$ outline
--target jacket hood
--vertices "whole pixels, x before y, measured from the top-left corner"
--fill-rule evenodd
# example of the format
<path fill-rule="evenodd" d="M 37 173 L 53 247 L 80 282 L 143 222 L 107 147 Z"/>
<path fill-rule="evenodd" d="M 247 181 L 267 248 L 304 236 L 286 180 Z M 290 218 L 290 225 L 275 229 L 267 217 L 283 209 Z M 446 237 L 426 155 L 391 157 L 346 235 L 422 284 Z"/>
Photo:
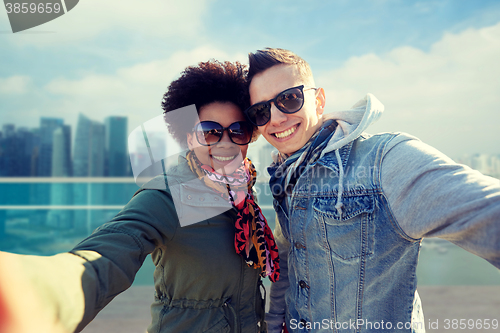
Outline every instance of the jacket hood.
<path fill-rule="evenodd" d="M 323 116 L 324 120 L 332 119 L 336 121 L 338 125 L 326 148 L 322 152 L 321 156 L 329 152 L 339 149 L 357 138 L 373 123 L 380 117 L 384 109 L 383 104 L 372 94 L 368 93 L 365 97 L 357 102 L 351 109 L 342 111 L 334 111 Z"/>

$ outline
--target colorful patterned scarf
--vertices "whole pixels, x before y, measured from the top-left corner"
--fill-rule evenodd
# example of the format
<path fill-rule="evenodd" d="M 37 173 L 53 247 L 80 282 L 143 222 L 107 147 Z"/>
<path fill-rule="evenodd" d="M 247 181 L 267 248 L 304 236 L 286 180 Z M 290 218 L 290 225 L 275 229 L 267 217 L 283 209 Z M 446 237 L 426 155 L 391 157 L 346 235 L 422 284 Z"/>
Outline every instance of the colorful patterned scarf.
<path fill-rule="evenodd" d="M 241 255 L 249 267 L 260 268 L 262 277 L 268 276 L 272 282 L 276 282 L 279 278 L 279 261 L 278 250 L 273 235 L 261 210 L 253 196 L 252 189 L 256 181 L 256 171 L 254 166 L 248 158 L 245 158 L 244 163 L 230 175 L 221 174 L 217 172 L 210 166 L 201 164 L 197 158 L 193 151 L 189 151 L 186 156 L 190 169 L 209 187 L 219 193 L 222 197 L 230 202 L 237 209 L 237 218 L 235 222 L 235 239 L 234 243 L 237 254 Z"/>

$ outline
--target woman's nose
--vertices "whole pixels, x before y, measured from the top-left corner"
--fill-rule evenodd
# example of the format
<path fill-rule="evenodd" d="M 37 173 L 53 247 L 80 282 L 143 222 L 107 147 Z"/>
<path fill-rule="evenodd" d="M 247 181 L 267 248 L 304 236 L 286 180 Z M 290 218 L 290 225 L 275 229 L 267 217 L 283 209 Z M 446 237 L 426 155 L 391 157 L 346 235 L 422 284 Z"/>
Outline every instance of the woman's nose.
<path fill-rule="evenodd" d="M 228 130 L 224 130 L 222 134 L 222 136 L 218 144 L 225 145 L 232 145 L 234 144 L 231 140 L 229 136 L 229 134 Z"/>

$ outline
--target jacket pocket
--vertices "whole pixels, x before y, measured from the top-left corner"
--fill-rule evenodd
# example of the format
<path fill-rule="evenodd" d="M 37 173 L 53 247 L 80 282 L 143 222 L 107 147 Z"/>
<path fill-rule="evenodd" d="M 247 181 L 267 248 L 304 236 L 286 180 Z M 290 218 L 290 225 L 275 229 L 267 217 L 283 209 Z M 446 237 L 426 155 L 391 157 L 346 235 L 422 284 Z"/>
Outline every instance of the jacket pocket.
<path fill-rule="evenodd" d="M 353 260 L 362 256 L 371 254 L 373 239 L 373 234 L 371 231 L 371 225 L 372 215 L 374 208 L 374 199 L 372 195 L 357 195 L 343 198 L 342 214 L 341 216 L 335 207 L 337 201 L 337 197 L 320 197 L 314 199 L 313 205 L 315 217 L 322 228 L 324 243 L 334 255 L 343 260 Z"/>
<path fill-rule="evenodd" d="M 230 331 L 230 326 L 226 318 L 224 316 L 223 318 L 207 330 L 203 331 L 203 333 L 229 333 Z"/>
<path fill-rule="evenodd" d="M 152 325 L 150 325 L 148 332 L 161 333 L 197 332 L 202 333 L 230 333 L 231 329 L 230 322 L 223 308 L 221 307 L 204 308 L 182 307 L 173 307 L 164 305 L 159 300 L 154 302 L 151 308 L 152 314 Z"/>

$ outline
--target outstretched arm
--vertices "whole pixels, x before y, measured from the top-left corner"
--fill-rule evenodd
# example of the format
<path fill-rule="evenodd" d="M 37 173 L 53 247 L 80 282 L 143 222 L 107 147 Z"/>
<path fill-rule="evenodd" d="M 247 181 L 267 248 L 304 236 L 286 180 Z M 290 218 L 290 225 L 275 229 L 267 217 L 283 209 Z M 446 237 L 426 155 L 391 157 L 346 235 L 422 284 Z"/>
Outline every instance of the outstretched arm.
<path fill-rule="evenodd" d="M 84 260 L 71 254 L 62 254 L 50 257 L 31 256 L 0 252 L 0 333 L 30 333 L 34 332 L 47 333 L 58 333 L 73 332 L 83 318 L 85 302 L 81 287 L 82 277 L 85 273 Z M 43 272 L 43 279 L 38 275 Z"/>
<path fill-rule="evenodd" d="M 0 252 L 0 333 L 18 333 L 45 332 L 50 333 L 79 332 L 117 295 L 129 287 L 147 255 L 152 252 L 159 243 L 164 243 L 175 231 L 177 224 L 174 205 L 169 195 L 159 191 L 152 190 L 142 192 L 135 196 L 113 220 L 101 226 L 90 236 L 79 244 L 69 253 L 64 253 L 49 257 L 21 255 Z"/>
<path fill-rule="evenodd" d="M 500 269 L 500 180 L 486 176 L 466 166 L 458 164 L 437 150 L 408 135 L 401 134 L 397 136 L 387 145 L 381 167 L 381 180 L 383 191 L 387 198 L 392 212 L 403 231 L 409 236 L 416 239 L 424 237 L 438 237 L 449 241 L 487 260 Z"/>

